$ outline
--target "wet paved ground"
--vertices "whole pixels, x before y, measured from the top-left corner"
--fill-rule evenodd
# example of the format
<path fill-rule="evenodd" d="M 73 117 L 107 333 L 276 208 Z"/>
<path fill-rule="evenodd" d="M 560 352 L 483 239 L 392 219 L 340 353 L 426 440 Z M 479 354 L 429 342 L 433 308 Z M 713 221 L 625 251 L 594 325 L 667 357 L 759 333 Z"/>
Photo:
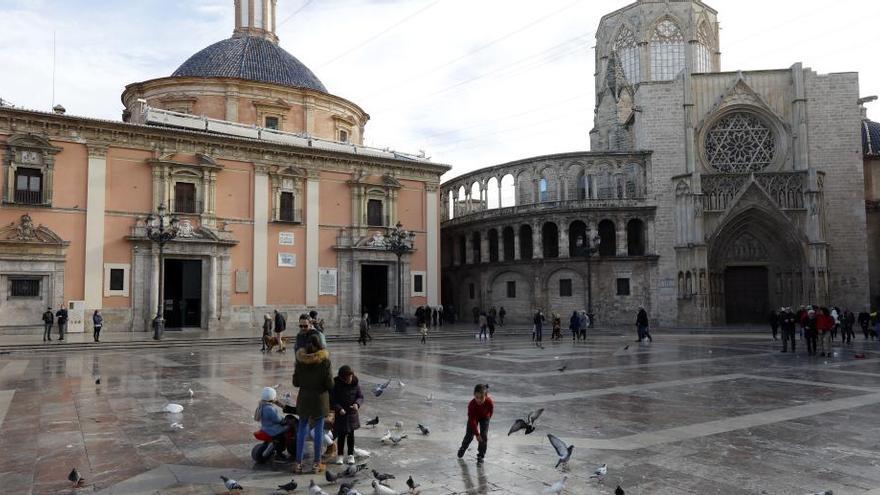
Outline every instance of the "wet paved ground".
<path fill-rule="evenodd" d="M 422 485 L 422 494 L 479 493 L 539 493 L 561 477 L 545 433 L 553 433 L 575 447 L 566 494 L 613 493 L 618 483 L 630 494 L 804 494 L 833 489 L 835 494 L 880 493 L 880 400 L 880 344 L 857 342 L 828 359 L 781 353 L 765 336 L 668 336 L 659 336 L 653 344 L 637 344 L 621 336 L 596 337 L 587 344 L 546 343 L 543 351 L 518 338 L 501 338 L 487 344 L 465 339 L 435 341 L 424 347 L 412 341 L 383 342 L 364 350 L 347 343 L 331 344 L 333 367 L 349 363 L 358 373 L 368 396 L 362 417 L 381 416 L 380 429 L 358 431 L 358 446 L 371 451 L 370 466 L 399 477 L 391 486 L 402 492 L 409 474 Z M 89 482 L 76 493 L 137 494 L 225 494 L 219 474 L 231 475 L 246 487 L 245 493 L 268 494 L 291 477 L 284 469 L 255 468 L 249 457 L 255 425 L 251 418 L 261 387 L 281 383 L 281 392 L 291 392 L 292 355 L 263 355 L 254 346 L 6 355 L 0 357 L 0 492 L 14 494 L 74 493 L 65 476 L 76 465 Z M 488 381 L 496 404 L 487 463 L 479 469 L 474 462 L 475 445 L 461 463 L 455 457 L 473 384 Z M 505 436 L 512 420 L 540 406 L 546 409 L 535 434 Z M 398 420 L 410 436 L 397 447 L 381 446 L 376 439 Z M 161 410 L 169 401 L 183 404 L 183 430 L 171 429 L 172 418 Z M 405 382 L 374 399 L 367 389 L 386 378 Z M 608 463 L 608 475 L 603 484 L 589 478 L 595 466 Z M 417 433 L 416 423 L 427 424 L 433 432 L 425 438 Z M 365 475 L 359 489 L 373 494 Z M 312 476 L 296 477 L 302 488 Z M 853 354 L 867 351 L 866 359 L 855 359 Z"/>

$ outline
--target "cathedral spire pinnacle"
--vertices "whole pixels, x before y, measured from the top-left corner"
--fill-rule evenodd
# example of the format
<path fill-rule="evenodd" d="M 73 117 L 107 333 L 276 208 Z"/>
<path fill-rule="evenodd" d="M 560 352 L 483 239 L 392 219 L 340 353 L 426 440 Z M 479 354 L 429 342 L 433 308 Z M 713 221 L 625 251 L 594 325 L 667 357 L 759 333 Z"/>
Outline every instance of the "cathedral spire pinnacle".
<path fill-rule="evenodd" d="M 277 43 L 279 39 L 275 33 L 276 23 L 277 0 L 234 0 L 235 12 L 235 26 L 234 37 L 249 36 L 261 37 Z"/>

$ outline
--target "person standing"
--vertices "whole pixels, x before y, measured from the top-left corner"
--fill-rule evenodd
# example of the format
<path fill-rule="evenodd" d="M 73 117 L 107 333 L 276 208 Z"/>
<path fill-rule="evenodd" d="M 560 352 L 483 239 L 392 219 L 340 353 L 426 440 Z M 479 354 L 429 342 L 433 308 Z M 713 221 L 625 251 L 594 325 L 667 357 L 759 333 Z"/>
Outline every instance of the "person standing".
<path fill-rule="evenodd" d="M 337 455 L 336 464 L 355 464 L 354 450 L 355 446 L 355 431 L 360 428 L 359 412 L 363 405 L 364 397 L 357 378 L 350 366 L 346 365 L 339 368 L 330 397 L 331 407 L 335 413 L 334 430 L 337 440 Z M 342 459 L 347 444 L 347 458 Z"/>
<path fill-rule="evenodd" d="M 445 317 L 444 312 L 444 308 L 442 305 L 438 305 L 437 309 L 438 319 L 438 326 L 442 326 L 443 325 L 444 317 Z"/>
<path fill-rule="evenodd" d="M 576 309 L 572 314 L 569 321 L 569 329 L 572 335 L 572 341 L 574 342 L 578 339 L 579 335 L 579 331 L 580 317 Z"/>
<path fill-rule="evenodd" d="M 42 318 L 44 325 L 43 342 L 52 341 L 51 336 L 51 332 L 54 322 L 54 315 L 51 307 L 47 307 L 47 310 L 43 313 Z"/>
<path fill-rule="evenodd" d="M 866 341 L 869 337 L 869 333 L 870 315 L 867 311 L 861 311 L 858 315 L 858 322 L 863 332 L 864 338 Z"/>
<path fill-rule="evenodd" d="M 479 331 L 479 340 L 488 339 L 488 332 L 487 334 L 488 326 L 488 321 L 487 316 L 485 312 L 480 312 L 478 317 Z"/>
<path fill-rule="evenodd" d="M 772 335 L 774 340 L 778 340 L 777 336 L 779 324 L 779 315 L 776 310 L 771 310 L 768 319 L 770 325 L 772 330 Z"/>
<path fill-rule="evenodd" d="M 321 345 L 317 331 L 311 330 L 315 333 L 309 335 L 306 346 L 296 351 L 295 367 L 292 379 L 292 385 L 298 388 L 296 406 L 299 419 L 296 440 L 296 459 L 293 469 L 294 474 L 303 474 L 304 444 L 309 431 L 324 432 L 324 419 L 330 412 L 329 394 L 334 385 L 331 367 L 330 354 Z M 319 433 L 314 435 L 313 473 L 322 473 L 326 468 L 322 461 L 322 445 L 323 435 Z"/>
<path fill-rule="evenodd" d="M 843 333 L 842 338 L 847 344 L 852 343 L 852 340 L 855 339 L 854 327 L 855 321 L 855 316 L 848 308 L 844 310 L 842 318 L 842 323 Z"/>
<path fill-rule="evenodd" d="M 586 310 L 581 310 L 579 314 L 579 335 L 578 340 L 586 341 L 587 330 L 590 326 L 589 318 L 587 314 Z"/>
<path fill-rule="evenodd" d="M 364 313 L 360 321 L 359 328 L 359 338 L 358 343 L 366 347 L 368 338 L 371 342 L 372 338 L 369 332 L 370 326 L 370 319 L 368 313 Z"/>
<path fill-rule="evenodd" d="M 420 343 L 425 344 L 426 344 L 428 334 L 428 330 L 427 325 L 423 324 L 420 328 Z"/>
<path fill-rule="evenodd" d="M 779 314 L 779 321 L 782 337 L 783 348 L 781 352 L 786 353 L 788 351 L 789 341 L 791 346 L 791 352 L 794 353 L 796 345 L 795 333 L 796 323 L 796 317 L 790 308 L 782 308 Z"/>
<path fill-rule="evenodd" d="M 643 306 L 639 306 L 636 323 L 638 336 L 638 340 L 635 342 L 641 342 L 647 337 L 651 343 L 652 342 L 652 338 L 649 331 L 649 321 L 647 313 Z"/>
<path fill-rule="evenodd" d="M 552 341 L 561 340 L 562 337 L 561 332 L 561 318 L 558 313 L 552 311 L 551 316 L 551 320 L 552 330 L 551 339 Z"/>
<path fill-rule="evenodd" d="M 536 343 L 536 345 L 540 345 L 542 338 L 543 325 L 545 318 L 540 307 L 535 312 L 533 320 L 534 326 L 533 339 Z"/>
<path fill-rule="evenodd" d="M 263 323 L 262 328 L 262 334 L 261 341 L 262 343 L 261 352 L 265 352 L 267 348 L 268 341 L 271 337 L 273 326 L 273 317 L 269 314 L 265 314 Z"/>
<path fill-rule="evenodd" d="M 830 357 L 832 354 L 831 339 L 832 341 L 832 329 L 834 328 L 835 324 L 833 317 L 829 313 L 828 308 L 822 307 L 819 311 L 817 318 L 817 325 L 820 355 L 821 356 L 826 357 Z"/>
<path fill-rule="evenodd" d="M 68 312 L 65 306 L 63 304 L 55 314 L 57 319 L 59 334 L 58 341 L 63 341 L 68 321 Z"/>
<path fill-rule="evenodd" d="M 808 355 L 812 356 L 816 355 L 818 332 L 816 311 L 812 309 L 807 310 L 804 318 L 801 323 L 806 341 L 807 345 Z"/>
<path fill-rule="evenodd" d="M 482 465 L 486 454 L 488 441 L 489 423 L 494 411 L 494 404 L 488 393 L 488 385 L 483 384 L 479 384 L 474 387 L 473 397 L 468 406 L 468 418 L 465 436 L 457 453 L 457 457 L 461 459 L 474 438 L 476 438 L 478 445 L 477 464 Z"/>
<path fill-rule="evenodd" d="M 490 312 L 487 316 L 487 323 L 489 335 L 489 339 L 494 338 L 494 335 L 496 327 L 496 316 Z"/>
<path fill-rule="evenodd" d="M 506 309 L 502 306 L 501 306 L 498 313 L 499 319 L 499 325 L 503 327 L 505 323 Z"/>
<path fill-rule="evenodd" d="M 276 337 L 278 340 L 278 352 L 285 352 L 286 350 L 283 333 L 286 329 L 286 319 L 284 315 L 276 309 L 274 312 L 274 330 Z"/>
<path fill-rule="evenodd" d="M 103 325 L 103 316 L 100 312 L 100 310 L 96 309 L 93 314 L 92 321 L 93 319 L 93 339 L 95 343 L 100 342 L 100 333 L 102 329 Z"/>

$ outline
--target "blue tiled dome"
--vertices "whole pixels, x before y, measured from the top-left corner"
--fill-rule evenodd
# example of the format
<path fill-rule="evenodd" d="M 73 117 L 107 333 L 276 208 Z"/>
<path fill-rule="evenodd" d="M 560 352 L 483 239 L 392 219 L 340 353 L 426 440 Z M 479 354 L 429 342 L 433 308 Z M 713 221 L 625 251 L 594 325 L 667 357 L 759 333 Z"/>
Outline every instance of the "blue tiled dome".
<path fill-rule="evenodd" d="M 313 72 L 292 55 L 273 42 L 262 37 L 250 36 L 241 36 L 227 39 L 211 45 L 192 56 L 173 73 L 171 77 L 230 77 L 288 86 L 310 89 L 327 92 L 325 87 Z"/>
<path fill-rule="evenodd" d="M 863 150 L 865 156 L 876 157 L 880 157 L 880 123 L 864 119 L 862 122 L 862 129 L 861 131 Z"/>

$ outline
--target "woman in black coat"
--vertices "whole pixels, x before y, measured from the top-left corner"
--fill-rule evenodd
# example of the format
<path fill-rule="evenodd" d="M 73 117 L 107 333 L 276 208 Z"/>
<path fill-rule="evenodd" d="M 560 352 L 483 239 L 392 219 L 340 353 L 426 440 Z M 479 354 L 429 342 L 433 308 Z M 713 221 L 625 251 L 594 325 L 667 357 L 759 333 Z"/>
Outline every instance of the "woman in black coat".
<path fill-rule="evenodd" d="M 363 406 L 364 397 L 357 378 L 350 367 L 346 365 L 338 369 L 338 376 L 334 378 L 334 385 L 330 396 L 331 407 L 335 413 L 334 430 L 337 440 L 338 457 L 335 464 L 343 464 L 343 454 L 346 443 L 348 444 L 348 455 L 344 463 L 355 464 L 354 452 L 355 442 L 354 431 L 360 428 L 359 417 L 359 409 Z"/>

